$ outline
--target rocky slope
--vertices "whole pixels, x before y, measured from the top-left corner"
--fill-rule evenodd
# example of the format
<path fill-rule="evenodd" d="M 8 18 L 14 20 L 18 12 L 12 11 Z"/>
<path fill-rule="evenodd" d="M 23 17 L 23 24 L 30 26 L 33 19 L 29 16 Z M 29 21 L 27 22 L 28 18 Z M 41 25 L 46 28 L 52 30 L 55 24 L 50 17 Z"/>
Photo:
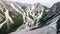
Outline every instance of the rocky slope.
<path fill-rule="evenodd" d="M 34 28 L 40 26 L 40 25 L 38 25 L 40 23 L 39 20 L 42 18 L 42 16 L 44 16 L 43 13 L 47 12 L 48 8 L 39 3 L 35 3 L 35 4 L 26 4 L 27 3 L 9 2 L 9 1 L 0 1 L 0 32 L 1 34 L 7 34 L 16 31 L 17 29 L 22 29 L 28 27 L 28 29 Z M 41 25 L 42 26 L 42 25 Z M 18 28 L 19 27 L 19 28 Z"/>
<path fill-rule="evenodd" d="M 51 25 L 55 25 L 55 27 L 56 27 L 56 23 L 57 23 L 57 26 L 59 26 L 59 19 L 60 17 L 59 14 L 60 14 L 59 10 L 60 11 L 59 6 L 60 6 L 60 3 L 59 2 L 53 5 L 50 9 L 47 7 L 39 3 L 35 3 L 35 4 L 26 4 L 26 3 L 20 3 L 20 2 L 11 2 L 11 1 L 0 1 L 0 32 L 1 34 L 8 34 L 12 32 L 14 32 L 13 34 L 15 34 L 15 32 L 17 33 L 19 31 L 22 31 L 18 33 L 21 34 L 22 32 L 28 31 L 27 34 L 30 33 L 31 34 L 41 30 L 42 33 L 41 34 L 45 34 L 42 31 L 44 31 L 45 32 L 47 30 L 46 34 L 49 32 L 51 32 L 51 34 L 53 33 L 51 31 L 55 31 L 53 32 L 54 33 L 55 32 L 55 34 L 56 34 L 56 28 L 54 28 L 54 26 Z M 59 27 L 57 27 L 57 30 L 59 29 Z M 39 32 L 37 33 L 40 34 Z M 36 29 L 38 29 L 36 30 Z M 25 34 L 23 33 L 23 34 Z M 51 28 L 51 29 L 50 28 Z M 53 29 L 52 28 L 53 28 Z M 50 29 L 50 30 L 49 30 Z M 55 29 L 55 30 L 54 29 Z M 49 33 L 50 34 L 50 33 Z"/>

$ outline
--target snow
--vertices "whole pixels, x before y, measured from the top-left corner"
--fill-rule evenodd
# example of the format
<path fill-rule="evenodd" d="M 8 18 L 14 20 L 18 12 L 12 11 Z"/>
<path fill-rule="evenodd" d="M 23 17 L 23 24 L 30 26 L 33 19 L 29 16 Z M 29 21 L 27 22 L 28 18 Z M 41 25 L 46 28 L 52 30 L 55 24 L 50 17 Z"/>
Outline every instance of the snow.
<path fill-rule="evenodd" d="M 29 31 L 31 30 L 25 31 L 27 30 L 20 30 L 10 33 L 11 34 L 48 34 L 46 33 L 51 34 L 56 34 L 56 29 L 55 29 L 51 27 L 45 26 L 47 27 L 40 28 L 35 30 Z"/>

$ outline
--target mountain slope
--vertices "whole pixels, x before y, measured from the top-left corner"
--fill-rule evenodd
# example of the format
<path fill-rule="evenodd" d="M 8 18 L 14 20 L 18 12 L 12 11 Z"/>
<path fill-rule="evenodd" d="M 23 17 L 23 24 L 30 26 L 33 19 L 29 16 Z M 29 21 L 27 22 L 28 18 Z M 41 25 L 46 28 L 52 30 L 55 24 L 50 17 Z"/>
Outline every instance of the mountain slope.
<path fill-rule="evenodd" d="M 3 18 L 0 19 L 0 32 L 1 34 L 7 34 L 15 31 L 20 29 L 24 29 L 27 28 L 27 31 L 29 29 L 37 27 L 42 26 L 43 23 L 44 23 L 39 21 L 43 16 L 45 16 L 45 13 L 47 13 L 47 10 L 50 9 L 44 6 L 42 4 L 39 3 L 36 3 L 36 4 L 26 4 L 26 3 L 18 3 L 18 2 L 8 2 L 8 1 L 2 1 L 0 3 L 1 6 L 0 7 L 1 9 L 0 9 L 1 11 L 0 12 L 2 12 L 0 13 L 1 14 L 0 17 L 2 17 L 3 16 Z M 2 14 L 1 13 L 2 13 Z M 46 23 L 46 22 L 45 23 Z M 40 24 L 40 25 L 39 25 Z"/>

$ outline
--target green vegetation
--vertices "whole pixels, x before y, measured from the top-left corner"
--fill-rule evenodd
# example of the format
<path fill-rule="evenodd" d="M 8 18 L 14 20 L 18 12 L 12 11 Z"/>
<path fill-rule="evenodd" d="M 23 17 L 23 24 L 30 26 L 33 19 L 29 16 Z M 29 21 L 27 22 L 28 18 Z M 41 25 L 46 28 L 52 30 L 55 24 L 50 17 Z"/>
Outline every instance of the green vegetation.
<path fill-rule="evenodd" d="M 14 13 L 10 12 L 10 14 L 9 14 L 14 22 L 14 24 L 12 24 L 10 29 L 12 29 L 14 31 L 23 24 L 23 16 L 22 15 L 18 13 Z"/>
<path fill-rule="evenodd" d="M 1 24 L 4 20 L 5 21 L 6 18 L 4 13 L 0 10 L 0 22 Z"/>
<path fill-rule="evenodd" d="M 4 24 L 0 30 L 0 33 L 2 34 L 6 34 L 16 31 L 18 28 L 19 27 L 23 24 L 23 16 L 20 14 L 16 12 L 12 13 L 14 12 L 9 12 L 9 16 L 11 17 L 14 22 L 15 23 L 11 23 L 10 19 L 9 21 L 8 19 L 7 23 Z"/>

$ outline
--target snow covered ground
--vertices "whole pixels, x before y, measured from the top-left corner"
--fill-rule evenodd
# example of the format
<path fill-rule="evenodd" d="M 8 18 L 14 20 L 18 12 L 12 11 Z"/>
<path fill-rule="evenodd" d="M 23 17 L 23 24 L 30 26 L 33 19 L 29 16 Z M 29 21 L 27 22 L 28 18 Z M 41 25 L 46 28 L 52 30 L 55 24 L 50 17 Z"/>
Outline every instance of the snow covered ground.
<path fill-rule="evenodd" d="M 11 34 L 56 34 L 56 29 L 52 28 L 54 27 L 49 27 L 48 26 L 34 30 L 31 31 L 27 30 L 29 31 L 24 30 L 20 30 L 10 33 Z"/>

